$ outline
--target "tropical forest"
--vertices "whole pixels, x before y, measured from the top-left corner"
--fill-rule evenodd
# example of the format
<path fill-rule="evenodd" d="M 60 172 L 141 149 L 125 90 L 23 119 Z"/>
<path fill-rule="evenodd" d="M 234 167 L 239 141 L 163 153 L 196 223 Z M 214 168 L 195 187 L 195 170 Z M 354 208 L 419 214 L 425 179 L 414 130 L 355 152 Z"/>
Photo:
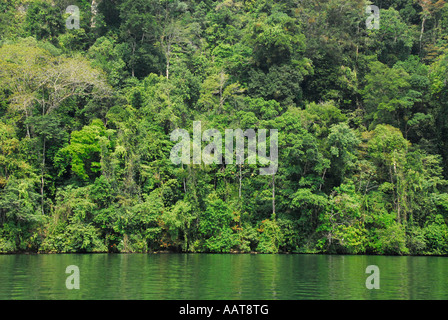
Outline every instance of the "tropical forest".
<path fill-rule="evenodd" d="M 0 253 L 143 253 L 166 252 L 203 253 L 271 253 L 406 255 L 448 255 L 448 0 L 155 0 L 0 0 Z M 223 134 L 229 129 L 278 130 L 278 168 L 272 175 L 259 174 L 264 163 L 249 161 L 226 163 L 173 163 L 171 156 L 175 143 L 171 133 L 178 129 L 193 134 L 193 123 L 201 122 L 201 131 L 214 130 Z"/>

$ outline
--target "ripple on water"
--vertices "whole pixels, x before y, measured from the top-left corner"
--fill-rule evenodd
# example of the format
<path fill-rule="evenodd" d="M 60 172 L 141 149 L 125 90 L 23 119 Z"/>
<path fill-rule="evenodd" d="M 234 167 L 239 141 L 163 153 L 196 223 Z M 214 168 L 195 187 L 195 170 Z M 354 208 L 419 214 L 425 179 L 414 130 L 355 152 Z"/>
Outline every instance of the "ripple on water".
<path fill-rule="evenodd" d="M 192 254 L 87 254 L 85 255 L 12 255 L 0 256 L 0 299 L 148 299 L 152 300 L 163 299 L 220 299 L 237 300 L 254 299 L 258 300 L 269 299 L 289 300 L 310 299 L 448 299 L 448 278 L 445 273 L 448 268 L 448 257 L 398 257 L 352 256 L 288 255 L 226 255 Z M 380 281 L 381 285 L 379 290 L 367 290 L 365 284 L 367 276 L 365 268 L 372 263 L 380 268 Z M 67 265 L 77 265 L 80 270 L 80 290 L 68 290 L 64 284 L 68 276 L 65 272 Z"/>

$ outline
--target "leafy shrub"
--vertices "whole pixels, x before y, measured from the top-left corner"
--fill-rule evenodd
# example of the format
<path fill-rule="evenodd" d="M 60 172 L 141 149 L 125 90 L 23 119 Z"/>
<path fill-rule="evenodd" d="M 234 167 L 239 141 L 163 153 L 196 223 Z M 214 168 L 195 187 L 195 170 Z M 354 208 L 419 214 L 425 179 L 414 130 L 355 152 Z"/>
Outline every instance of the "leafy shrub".
<path fill-rule="evenodd" d="M 406 237 L 406 245 L 408 249 L 409 247 L 410 254 L 423 254 L 426 247 L 426 241 L 425 234 L 423 229 L 417 226 L 412 226 L 407 230 Z"/>
<path fill-rule="evenodd" d="M 377 229 L 376 232 L 378 237 L 378 241 L 375 245 L 377 252 L 381 254 L 386 254 L 397 255 L 408 254 L 409 252 L 408 248 L 406 248 L 406 236 L 404 226 L 394 221 L 392 224 L 383 229 Z"/>
<path fill-rule="evenodd" d="M 6 239 L 2 237 L 0 237 L 0 253 L 12 253 L 16 251 L 16 247 L 14 242 L 9 239 Z"/>
<path fill-rule="evenodd" d="M 52 233 L 47 236 L 40 247 L 40 251 L 47 252 L 63 253 L 74 252 L 107 252 L 107 248 L 103 241 L 100 238 L 98 234 L 98 230 L 90 224 L 85 224 L 78 222 L 71 224 L 61 223 L 54 229 Z"/>
<path fill-rule="evenodd" d="M 279 253 L 279 247 L 283 244 L 284 240 L 284 236 L 280 227 L 276 220 L 267 219 L 262 221 L 258 230 L 261 233 L 259 239 L 259 243 L 257 247 L 257 251 L 264 253 Z"/>
<path fill-rule="evenodd" d="M 425 238 L 427 245 L 426 249 L 428 254 L 443 255 L 448 254 L 448 227 L 445 223 L 442 215 L 437 215 L 432 223 L 427 223 L 423 230 Z"/>

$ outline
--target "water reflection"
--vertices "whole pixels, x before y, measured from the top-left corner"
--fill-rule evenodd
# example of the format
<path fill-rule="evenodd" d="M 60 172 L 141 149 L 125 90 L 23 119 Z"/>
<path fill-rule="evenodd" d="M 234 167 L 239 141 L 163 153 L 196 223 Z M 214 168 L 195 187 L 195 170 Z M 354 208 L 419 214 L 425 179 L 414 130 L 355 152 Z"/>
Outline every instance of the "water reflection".
<path fill-rule="evenodd" d="M 202 299 L 277 299 L 284 300 L 307 299 L 448 299 L 448 257 L 399 257 L 300 255 L 219 255 L 197 254 L 120 254 L 116 255 L 104 254 L 89 254 L 85 255 L 0 255 L 0 299 Z M 378 265 L 380 272 L 380 290 L 366 290 L 365 281 L 368 276 L 365 272 L 367 265 Z M 65 283 L 67 276 L 65 270 L 68 265 L 77 265 L 80 270 L 80 290 L 67 290 Z"/>

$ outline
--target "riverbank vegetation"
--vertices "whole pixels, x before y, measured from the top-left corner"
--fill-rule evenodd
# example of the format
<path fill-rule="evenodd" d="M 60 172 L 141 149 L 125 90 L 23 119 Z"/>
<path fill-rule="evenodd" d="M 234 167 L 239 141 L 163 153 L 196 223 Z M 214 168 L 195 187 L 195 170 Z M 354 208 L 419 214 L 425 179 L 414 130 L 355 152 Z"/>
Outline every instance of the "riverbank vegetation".
<path fill-rule="evenodd" d="M 149 252 L 163 250 L 190 252 L 263 252 L 446 255 L 448 251 L 448 5 L 442 0 L 383 0 L 372 3 L 380 8 L 380 29 L 366 29 L 366 1 L 350 0 L 301 1 L 247 0 L 156 0 L 50 1 L 0 0 L 0 252 Z M 203 129 L 277 129 L 279 133 L 279 168 L 274 176 L 259 175 L 260 164 L 174 165 L 170 160 L 170 133 L 178 127 L 192 132 L 193 121 L 201 121 Z M 66 28 L 67 6 L 76 5 L 80 10 L 80 28 Z"/>

